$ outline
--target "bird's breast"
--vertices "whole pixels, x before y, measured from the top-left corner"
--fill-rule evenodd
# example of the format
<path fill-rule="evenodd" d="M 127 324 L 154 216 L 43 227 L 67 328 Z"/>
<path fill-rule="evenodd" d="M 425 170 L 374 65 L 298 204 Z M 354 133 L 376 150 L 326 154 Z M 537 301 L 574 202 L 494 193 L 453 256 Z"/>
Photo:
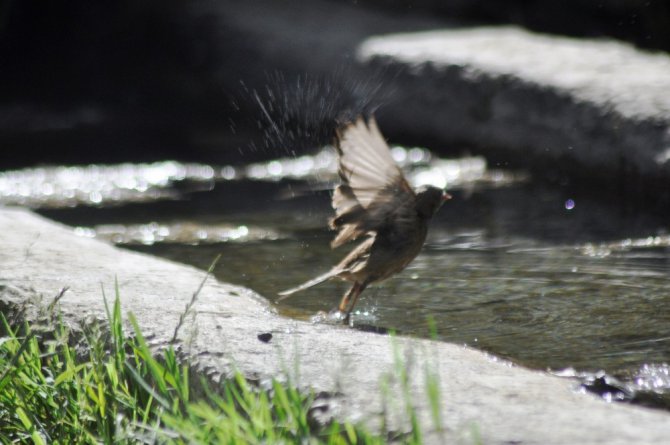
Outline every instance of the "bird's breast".
<path fill-rule="evenodd" d="M 427 232 L 427 228 L 425 223 L 419 222 L 418 223 L 390 233 L 381 232 L 377 234 L 375 241 L 370 250 L 370 255 L 367 261 L 366 268 L 371 277 L 374 277 L 374 281 L 382 280 L 404 269 L 419 253 L 425 241 Z"/>

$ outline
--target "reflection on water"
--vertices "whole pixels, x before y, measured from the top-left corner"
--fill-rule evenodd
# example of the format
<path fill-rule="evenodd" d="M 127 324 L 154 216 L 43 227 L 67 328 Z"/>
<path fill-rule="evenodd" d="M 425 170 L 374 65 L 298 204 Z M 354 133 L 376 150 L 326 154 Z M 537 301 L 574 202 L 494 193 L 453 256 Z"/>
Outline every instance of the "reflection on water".
<path fill-rule="evenodd" d="M 92 228 L 86 227 L 75 227 L 75 233 L 80 236 L 103 239 L 119 245 L 132 245 L 136 244 L 151 245 L 158 243 L 178 243 L 190 245 L 211 244 L 226 242 L 245 242 L 263 240 L 277 240 L 282 236 L 275 230 L 256 227 L 249 227 L 245 225 L 234 225 L 228 224 L 210 225 L 193 222 L 187 222 L 168 224 L 159 224 L 154 222 L 149 224 L 129 225 L 117 224 L 99 225 Z"/>
<path fill-rule="evenodd" d="M 574 376 L 601 370 L 620 378 L 627 391 L 670 392 L 667 364 L 670 360 L 670 241 L 665 222 L 644 214 L 624 215 L 616 207 L 580 192 L 569 193 L 525 181 L 522 175 L 488 169 L 482 159 L 441 160 L 420 149 L 394 148 L 393 154 L 414 182 L 446 183 L 454 197 L 435 217 L 425 249 L 403 273 L 365 291 L 354 315 L 354 323 L 380 326 L 419 336 L 429 336 L 429 319 L 434 320 L 440 339 L 472 345 L 529 366 L 559 370 L 574 367 Z M 98 176 L 98 185 L 88 180 L 78 185 L 66 175 L 63 185 L 52 183 L 52 189 L 73 190 L 74 196 L 109 189 L 105 184 L 126 184 L 126 189 L 146 192 L 143 205 L 132 204 L 135 192 L 128 194 L 126 206 L 58 210 L 47 198 L 41 213 L 79 227 L 78 234 L 101 237 L 131 248 L 206 268 L 218 254 L 223 254 L 215 273 L 220 279 L 247 286 L 273 300 L 279 292 L 327 270 L 347 253 L 347 246 L 334 251 L 328 247 L 333 234 L 325 229 L 330 210 L 329 195 L 321 191 L 336 177 L 333 153 L 326 149 L 315 156 L 237 167 L 186 166 L 168 162 L 170 174 L 146 175 L 145 166 L 123 166 L 133 179 L 125 183 L 120 178 L 126 177 L 112 167 L 106 180 L 103 167 L 92 167 Z M 342 282 L 329 282 L 297 294 L 277 307 L 283 313 L 307 319 L 316 312 L 334 308 L 348 285 Z M 9 203 L 18 196 L 34 197 L 33 182 L 21 183 L 19 171 L 0 177 L 0 190 L 7 190 L 8 177 L 14 178 Z M 181 180 L 207 185 L 193 189 L 179 186 Z M 89 204 L 106 204 L 106 200 L 82 201 Z M 167 195 L 179 200 L 159 201 Z"/>
<path fill-rule="evenodd" d="M 147 164 L 125 164 L 109 166 L 45 167 L 4 172 L 0 172 L 0 203 L 4 204 L 43 208 L 47 207 L 56 208 L 80 205 L 98 205 L 123 204 L 129 202 L 150 202 L 158 199 L 177 198 L 178 192 L 171 187 L 177 182 L 187 180 L 211 185 L 214 178 L 214 170 L 210 166 L 195 164 L 183 164 L 170 161 Z"/>
<path fill-rule="evenodd" d="M 588 243 L 582 246 L 583 253 L 590 256 L 603 257 L 622 252 L 639 251 L 638 255 L 648 255 L 657 256 L 658 254 L 649 251 L 648 248 L 665 248 L 670 247 L 670 236 L 666 235 L 657 235 L 636 239 L 625 239 L 620 241 L 600 243 L 596 244 L 592 243 Z M 640 251 L 641 248 L 645 250 Z"/>
<path fill-rule="evenodd" d="M 148 202 L 166 199 L 180 199 L 185 193 L 211 188 L 215 181 L 246 180 L 275 182 L 290 179 L 330 182 L 336 179 L 337 159 L 333 148 L 325 148 L 315 155 L 296 158 L 285 158 L 238 167 L 232 166 L 215 167 L 201 164 L 187 164 L 171 161 L 142 164 L 99 165 L 64 167 L 46 167 L 0 172 L 0 204 L 19 205 L 37 208 L 57 208 L 81 205 L 105 206 L 125 204 L 131 202 Z M 497 170 L 487 170 L 485 161 L 481 156 L 451 160 L 433 158 L 427 150 L 419 148 L 406 149 L 402 147 L 394 147 L 392 153 L 397 162 L 408 169 L 409 180 L 415 185 L 431 184 L 441 187 L 455 187 L 478 184 L 490 184 L 502 186 L 524 180 L 525 176 Z M 177 189 L 177 184 L 188 184 L 187 190 Z"/>

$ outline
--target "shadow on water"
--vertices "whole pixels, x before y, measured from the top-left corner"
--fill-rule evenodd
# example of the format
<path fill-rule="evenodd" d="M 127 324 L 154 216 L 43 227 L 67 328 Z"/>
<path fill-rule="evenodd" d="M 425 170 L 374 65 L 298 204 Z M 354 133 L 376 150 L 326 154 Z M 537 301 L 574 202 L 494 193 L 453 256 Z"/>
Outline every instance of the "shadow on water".
<path fill-rule="evenodd" d="M 652 404 L 668 406 L 670 347 L 670 242 L 666 223 L 648 214 L 623 214 L 616 204 L 582 193 L 573 193 L 539 184 L 509 172 L 488 170 L 477 158 L 450 162 L 414 154 L 414 160 L 408 159 L 405 166 L 412 181 L 446 181 L 454 197 L 435 217 L 424 251 L 405 271 L 364 293 L 354 315 L 354 324 L 373 330 L 393 329 L 421 337 L 429 336 L 432 318 L 439 339 L 473 346 L 533 368 L 556 370 L 585 382 L 585 387 L 614 399 L 634 400 L 641 393 L 662 399 Z M 331 234 L 325 223 L 331 211 L 328 190 L 334 178 L 333 160 L 302 159 L 303 166 L 276 161 L 231 172 L 230 167 L 168 165 L 173 175 L 162 182 L 156 172 L 149 175 L 156 183 L 143 188 L 154 197 L 86 192 L 78 201 L 70 190 L 66 205 L 54 205 L 55 184 L 39 186 L 50 193 L 51 204 L 32 198 L 27 187 L 11 193 L 7 173 L 0 174 L 0 195 L 5 202 L 21 201 L 38 208 L 41 214 L 77 227 L 77 234 L 107 239 L 129 249 L 146 252 L 206 269 L 217 254 L 223 254 L 215 273 L 219 279 L 249 287 L 272 301 L 282 289 L 290 288 L 328 269 L 346 254 L 346 247 L 330 251 Z M 276 308 L 285 315 L 306 319 L 317 312 L 333 309 L 346 289 L 346 282 L 327 282 L 284 301 Z M 410 156 L 408 150 L 395 152 L 399 161 Z M 610 383 L 594 372 L 603 370 Z M 126 178 L 121 184 L 139 183 Z"/>

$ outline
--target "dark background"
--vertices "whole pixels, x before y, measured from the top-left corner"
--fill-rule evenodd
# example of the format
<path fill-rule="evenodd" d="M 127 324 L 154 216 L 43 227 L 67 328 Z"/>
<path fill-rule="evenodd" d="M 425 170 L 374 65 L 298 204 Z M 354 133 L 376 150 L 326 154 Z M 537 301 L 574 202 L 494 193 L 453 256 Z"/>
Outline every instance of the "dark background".
<path fill-rule="evenodd" d="M 241 3 L 230 1 L 122 0 L 117 2 L 6 0 L 0 3 L 0 169 L 55 163 L 61 164 L 169 159 L 215 162 L 245 162 L 277 155 L 263 147 L 269 146 L 267 139 L 282 136 L 268 131 L 259 102 L 271 102 L 273 92 L 295 84 L 301 70 L 269 59 L 265 65 L 253 39 L 239 29 L 235 12 Z M 468 25 L 514 23 L 539 31 L 586 37 L 614 37 L 651 50 L 670 50 L 670 7 L 666 1 L 613 1 L 571 0 L 560 2 L 533 0 L 510 0 L 503 2 L 468 0 L 441 1 L 433 0 L 402 1 L 364 0 L 355 2 L 339 0 L 344 6 L 398 17 L 423 16 L 430 20 Z M 312 94 L 284 97 L 295 103 L 288 108 L 310 110 L 311 101 L 326 100 L 331 104 L 316 116 L 310 112 L 308 125 L 298 112 L 283 121 L 281 132 L 290 134 L 298 151 L 327 140 L 337 117 L 346 110 L 374 107 L 381 88 L 350 86 L 329 92 L 327 83 L 314 82 Z M 301 2 L 276 2 L 278 8 L 300 8 Z M 260 9 L 257 14 L 273 14 L 272 10 Z M 246 68 L 260 63 L 264 70 Z M 305 2 L 313 8 L 319 3 Z M 392 127 L 387 136 L 394 137 Z M 321 20 L 332 20 L 325 14 Z"/>

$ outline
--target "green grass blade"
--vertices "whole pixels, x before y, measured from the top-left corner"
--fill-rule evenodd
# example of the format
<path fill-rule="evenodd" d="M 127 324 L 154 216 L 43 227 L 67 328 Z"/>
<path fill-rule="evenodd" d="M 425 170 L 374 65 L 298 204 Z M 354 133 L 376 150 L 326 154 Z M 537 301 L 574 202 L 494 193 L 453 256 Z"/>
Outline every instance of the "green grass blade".
<path fill-rule="evenodd" d="M 137 344 L 137 348 L 136 353 L 139 353 L 144 363 L 148 366 L 154 382 L 157 386 L 161 395 L 167 395 L 167 386 L 164 377 L 164 369 L 153 357 L 139 326 L 139 325 L 133 313 L 129 313 L 128 316 L 135 333 L 135 337 Z"/>
<path fill-rule="evenodd" d="M 167 399 L 163 397 L 154 390 L 145 380 L 139 372 L 134 369 L 130 363 L 125 364 L 126 369 L 132 376 L 136 383 L 140 385 L 143 389 L 165 409 L 169 410 L 171 409 L 171 405 Z"/>

